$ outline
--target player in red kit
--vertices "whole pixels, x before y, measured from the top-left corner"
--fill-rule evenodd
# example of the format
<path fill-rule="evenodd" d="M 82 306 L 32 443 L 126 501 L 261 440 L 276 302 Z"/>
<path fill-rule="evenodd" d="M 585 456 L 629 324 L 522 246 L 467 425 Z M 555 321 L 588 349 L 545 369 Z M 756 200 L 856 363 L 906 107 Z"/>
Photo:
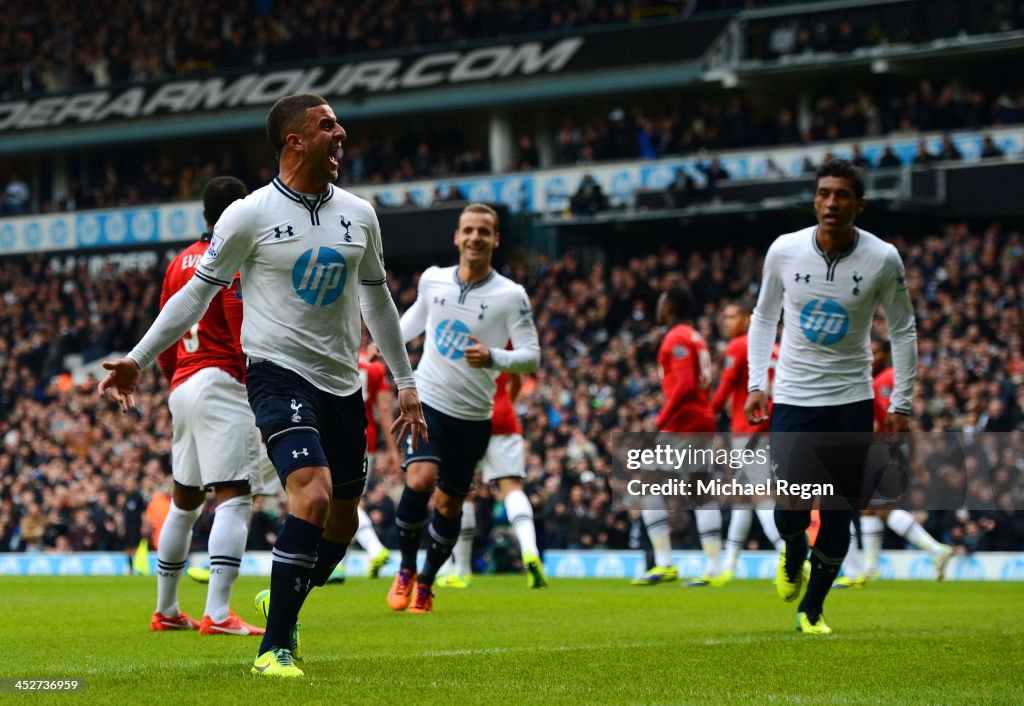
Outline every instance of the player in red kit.
<path fill-rule="evenodd" d="M 747 419 L 744 409 L 748 394 L 747 332 L 754 304 L 747 300 L 739 300 L 725 307 L 720 318 L 720 326 L 723 336 L 729 339 L 722 366 L 721 378 L 711 402 L 713 412 L 717 417 L 730 401 L 730 438 L 733 449 L 754 448 L 767 442 L 767 438 L 756 436 L 769 431 L 769 420 L 752 425 Z M 717 583 L 724 586 L 733 580 L 740 551 L 747 540 L 754 513 L 750 498 L 737 498 L 732 505 L 726 541 L 726 549 L 723 569 Z M 756 513 L 766 536 L 780 552 L 783 544 L 774 523 L 774 499 L 761 497 L 756 503 Z M 765 463 L 751 465 L 743 469 L 741 482 L 747 484 L 765 484 L 770 476 L 770 467 Z M 772 358 L 773 363 L 777 360 L 778 346 L 776 346 Z M 773 376 L 773 367 L 769 367 L 769 385 Z"/>
<path fill-rule="evenodd" d="M 171 506 L 158 540 L 158 600 L 149 628 L 154 631 L 198 629 L 204 635 L 262 635 L 264 630 L 243 622 L 229 607 L 231 589 L 239 571 L 252 512 L 252 491 L 259 486 L 259 434 L 246 396 L 244 359 L 239 341 L 242 318 L 241 294 L 237 275 L 231 286 L 216 295 L 206 313 L 179 341 L 158 356 L 158 365 L 171 387 L 168 400 L 173 422 L 172 464 L 174 484 Z M 207 488 L 214 491 L 217 507 L 209 538 L 210 574 L 207 601 L 203 619 L 200 624 L 178 609 L 178 586 L 188 556 L 193 525 L 200 515 Z M 176 257 L 167 268 L 161 295 L 161 307 L 194 276 L 196 266 L 210 246 L 210 232 L 228 205 L 247 194 L 243 183 L 232 177 L 215 177 L 204 188 L 203 200 L 207 234 Z"/>
<path fill-rule="evenodd" d="M 714 433 L 715 424 L 708 393 L 712 377 L 710 352 L 704 338 L 685 321 L 695 307 L 689 288 L 675 286 L 662 293 L 658 300 L 656 311 L 657 323 L 669 328 L 658 351 L 658 362 L 665 402 L 656 421 L 659 431 L 675 433 Z M 678 571 L 672 561 L 667 508 L 661 496 L 644 496 L 642 515 L 653 549 L 655 566 L 632 582 L 636 585 L 653 585 L 678 579 Z M 709 558 L 707 576 L 714 577 L 718 574 L 721 517 L 716 503 L 713 509 L 702 508 L 694 510 L 703 548 Z M 713 533 L 709 517 L 714 513 L 718 528 Z"/>
<path fill-rule="evenodd" d="M 947 566 L 954 552 L 951 547 L 934 539 L 912 514 L 903 509 L 873 502 L 853 520 L 860 523 L 860 546 L 858 546 L 855 526 L 851 526 L 851 542 L 849 550 L 842 566 L 842 576 L 832 585 L 840 589 L 864 587 L 868 581 L 879 579 L 879 559 L 886 526 L 910 544 L 930 554 L 935 571 L 935 581 L 943 580 Z M 895 381 L 895 373 L 890 361 L 891 349 L 889 341 L 881 338 L 871 338 L 875 432 L 885 431 L 886 418 Z M 884 464 L 884 460 L 879 460 L 878 465 Z"/>
<path fill-rule="evenodd" d="M 380 358 L 380 351 L 374 343 L 360 349 L 358 363 L 367 420 L 366 438 L 367 442 L 367 476 L 373 473 L 376 465 L 379 440 L 378 423 L 381 429 L 389 429 L 393 423 L 393 398 L 387 378 L 387 368 Z M 390 557 L 390 552 L 382 543 L 377 535 L 370 517 L 361 503 L 357 509 L 358 525 L 355 538 L 369 557 L 367 572 L 368 578 L 377 578 Z M 399 467 L 399 456 L 396 442 L 390 434 L 384 434 L 386 449 L 385 466 L 381 470 L 387 471 Z M 345 579 L 344 564 L 339 564 L 329 578 L 327 583 L 342 583 Z"/>

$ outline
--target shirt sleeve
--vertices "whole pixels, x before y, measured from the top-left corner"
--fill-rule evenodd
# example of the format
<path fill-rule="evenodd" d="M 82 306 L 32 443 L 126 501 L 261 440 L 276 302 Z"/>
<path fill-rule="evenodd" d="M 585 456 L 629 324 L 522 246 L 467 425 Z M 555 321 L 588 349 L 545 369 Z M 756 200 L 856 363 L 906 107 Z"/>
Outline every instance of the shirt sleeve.
<path fill-rule="evenodd" d="M 157 361 L 160 369 L 165 378 L 169 383 L 172 379 L 176 370 L 178 346 L 175 344 L 170 346 L 159 354 Z M 171 271 L 179 261 L 175 260 L 167 268 L 162 286 L 160 304 L 160 308 L 163 309 L 172 294 L 170 290 Z"/>
<path fill-rule="evenodd" d="M 244 355 L 241 346 L 240 339 L 243 315 L 242 293 L 240 279 L 237 274 L 232 284 L 222 297 L 224 314 L 231 336 L 231 340 L 239 356 L 244 359 Z"/>
<path fill-rule="evenodd" d="M 386 272 L 383 253 L 381 233 L 378 219 L 372 207 L 367 206 L 369 210 L 366 229 L 366 252 L 360 263 L 359 272 L 360 283 L 364 285 L 383 285 L 386 281 Z"/>
<path fill-rule="evenodd" d="M 512 349 L 489 348 L 493 368 L 512 373 L 527 373 L 535 371 L 540 365 L 541 353 L 539 339 L 534 322 L 529 298 L 523 288 L 519 286 L 519 300 L 516 306 L 510 307 L 508 319 L 509 337 L 512 343 Z"/>
<path fill-rule="evenodd" d="M 888 327 L 891 343 L 894 374 L 894 382 L 888 411 L 908 415 L 911 409 L 911 401 L 917 374 L 917 340 L 915 314 L 906 283 L 906 278 L 902 261 L 897 250 L 892 246 L 885 262 L 886 276 L 881 286 L 880 297 Z"/>
<path fill-rule="evenodd" d="M 177 342 L 194 325 L 198 323 L 220 289 L 219 285 L 214 285 L 200 278 L 197 273 L 176 293 L 170 298 L 140 342 L 129 352 L 127 357 L 134 361 L 143 369 L 153 363 L 158 354 Z"/>
<path fill-rule="evenodd" d="M 245 260 L 250 254 L 254 245 L 254 239 L 249 227 L 245 200 L 239 200 L 229 206 L 215 225 L 211 238 L 211 243 L 196 268 L 195 277 L 210 284 L 225 288 L 230 287 Z"/>
<path fill-rule="evenodd" d="M 758 300 L 752 315 L 748 333 L 748 391 L 758 390 L 768 392 L 768 370 L 783 303 L 784 286 L 780 272 L 780 266 L 777 246 L 773 243 L 766 255 Z"/>
<path fill-rule="evenodd" d="M 720 414 L 729 398 L 735 391 L 738 381 L 738 372 L 741 367 L 740 357 L 742 344 L 737 346 L 735 341 L 731 341 L 727 348 L 719 385 L 714 394 L 710 404 L 715 415 Z"/>
<path fill-rule="evenodd" d="M 400 323 L 403 341 L 407 344 L 425 331 L 427 319 L 427 308 L 424 302 L 423 284 L 426 276 L 425 271 L 419 281 L 417 297 L 412 306 L 407 309 L 401 317 Z"/>
<path fill-rule="evenodd" d="M 666 341 L 667 351 L 663 357 L 664 363 L 664 380 L 671 380 L 675 382 L 672 388 L 664 390 L 665 402 L 662 410 L 657 419 L 659 427 L 666 425 L 667 421 L 674 418 L 677 410 L 682 403 L 691 393 L 697 385 L 696 363 L 699 352 L 696 346 L 689 341 L 678 339 L 674 341 Z"/>
<path fill-rule="evenodd" d="M 388 289 L 384 282 L 376 284 L 361 284 L 359 300 L 363 319 L 371 336 L 380 349 L 385 362 L 393 374 L 397 388 L 415 387 L 415 381 L 408 356 L 396 307 Z"/>

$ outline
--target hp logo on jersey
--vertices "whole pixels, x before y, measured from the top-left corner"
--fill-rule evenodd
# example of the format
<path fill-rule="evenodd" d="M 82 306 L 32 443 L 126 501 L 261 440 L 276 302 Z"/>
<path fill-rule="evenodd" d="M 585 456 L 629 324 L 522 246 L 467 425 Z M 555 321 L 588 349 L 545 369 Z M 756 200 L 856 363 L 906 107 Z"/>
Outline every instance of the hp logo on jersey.
<path fill-rule="evenodd" d="M 464 348 L 470 343 L 469 339 L 470 331 L 469 327 L 461 321 L 452 319 L 447 319 L 440 322 L 435 331 L 435 344 L 440 354 L 453 360 L 464 358 Z"/>
<path fill-rule="evenodd" d="M 300 298 L 307 303 L 314 306 L 326 306 L 335 302 L 343 293 L 347 278 L 347 263 L 340 253 L 328 247 L 320 247 L 314 256 L 314 249 L 306 250 L 298 259 L 293 267 L 292 274 L 293 287 Z"/>
<path fill-rule="evenodd" d="M 829 299 L 813 299 L 806 304 L 800 314 L 800 326 L 807 340 L 812 343 L 829 346 L 837 343 L 844 338 L 849 328 L 849 316 L 845 309 L 836 301 Z"/>

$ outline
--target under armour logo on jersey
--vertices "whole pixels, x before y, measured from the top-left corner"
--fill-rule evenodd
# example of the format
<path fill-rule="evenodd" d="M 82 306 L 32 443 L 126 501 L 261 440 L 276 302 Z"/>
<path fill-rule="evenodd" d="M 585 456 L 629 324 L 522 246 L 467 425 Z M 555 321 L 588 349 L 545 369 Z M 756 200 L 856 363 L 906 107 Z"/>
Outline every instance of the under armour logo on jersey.
<path fill-rule="evenodd" d="M 301 577 L 295 577 L 295 584 L 294 590 L 298 593 L 307 593 L 309 590 L 310 580 L 307 578 L 304 582 Z"/>
<path fill-rule="evenodd" d="M 287 224 L 283 226 L 278 226 L 274 227 L 275 238 L 280 239 L 282 235 L 286 235 L 290 237 L 294 236 L 293 225 Z"/>
<path fill-rule="evenodd" d="M 805 283 L 809 283 L 810 279 L 810 274 L 802 275 L 800 273 L 796 273 L 794 282 L 799 282 L 803 281 Z"/>
<path fill-rule="evenodd" d="M 434 304 L 438 304 L 444 307 L 445 303 L 445 298 L 441 297 L 441 298 L 435 296 L 434 299 Z"/>
<path fill-rule="evenodd" d="M 344 215 L 341 215 L 339 218 L 341 226 L 345 228 L 344 238 L 346 242 L 352 242 L 352 239 L 349 233 L 349 230 L 351 225 L 351 221 L 346 221 Z"/>
<path fill-rule="evenodd" d="M 304 447 L 301 451 L 296 449 L 291 451 L 292 455 L 293 455 L 293 459 L 297 459 L 301 455 L 308 458 L 309 454 L 308 449 Z"/>
<path fill-rule="evenodd" d="M 298 410 L 303 406 L 302 403 L 298 403 L 295 399 L 292 399 L 290 406 L 294 413 L 291 417 L 291 422 L 301 422 L 301 417 Z"/>
<path fill-rule="evenodd" d="M 859 276 L 855 270 L 852 277 L 855 284 L 851 294 L 855 295 L 859 295 L 860 293 L 859 285 L 863 278 L 862 276 Z"/>
<path fill-rule="evenodd" d="M 487 308 L 489 308 L 488 305 L 484 304 L 485 303 L 480 303 L 480 307 L 481 311 L 478 317 L 478 320 L 483 320 L 484 318 L 484 314 Z"/>

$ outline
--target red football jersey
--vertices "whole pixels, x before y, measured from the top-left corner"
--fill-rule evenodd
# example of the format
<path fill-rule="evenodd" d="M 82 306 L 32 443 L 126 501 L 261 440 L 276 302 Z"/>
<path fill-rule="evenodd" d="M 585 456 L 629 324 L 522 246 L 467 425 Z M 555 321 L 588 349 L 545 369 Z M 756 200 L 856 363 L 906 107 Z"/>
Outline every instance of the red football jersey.
<path fill-rule="evenodd" d="M 240 381 L 244 381 L 245 372 L 244 359 L 240 343 L 240 334 L 243 310 L 238 274 L 230 287 L 217 293 L 203 317 L 176 343 L 158 356 L 158 365 L 170 381 L 172 390 L 179 384 L 203 368 L 212 367 L 221 368 Z M 161 307 L 193 277 L 197 265 L 210 245 L 209 242 L 199 241 L 188 247 L 171 262 L 165 273 L 160 302 Z"/>
<path fill-rule="evenodd" d="M 769 431 L 770 423 L 767 419 L 756 425 L 752 425 L 747 421 L 744 408 L 748 395 L 748 360 L 747 333 L 731 338 L 726 350 L 720 383 L 711 401 L 712 411 L 716 417 L 724 408 L 731 395 L 732 401 L 730 416 L 730 428 L 732 432 L 748 433 Z M 769 395 L 774 376 L 774 369 L 778 356 L 778 344 L 773 349 L 768 372 L 769 380 Z"/>
<path fill-rule="evenodd" d="M 377 451 L 378 435 L 374 412 L 377 397 L 386 386 L 386 367 L 383 362 L 379 361 L 370 362 L 366 356 L 365 350 L 361 350 L 359 354 L 358 368 L 361 381 L 367 421 L 367 450 L 369 454 Z"/>
<path fill-rule="evenodd" d="M 492 419 L 492 435 L 503 435 L 522 434 L 522 430 L 514 411 L 508 387 L 509 375 L 503 371 L 496 380 L 497 389 L 494 398 L 494 405 Z"/>
<path fill-rule="evenodd" d="M 875 422 L 879 430 L 883 430 L 888 412 L 891 396 L 895 381 L 894 374 L 894 370 L 891 366 L 885 368 L 876 375 L 873 380 L 874 396 L 874 414 Z"/>
<path fill-rule="evenodd" d="M 657 419 L 658 430 L 670 432 L 713 432 L 715 428 L 714 418 L 708 399 L 708 391 L 711 381 L 711 357 L 707 344 L 699 333 L 687 324 L 679 324 L 669 330 L 662 342 L 658 354 L 658 361 L 665 401 L 664 406 Z"/>

